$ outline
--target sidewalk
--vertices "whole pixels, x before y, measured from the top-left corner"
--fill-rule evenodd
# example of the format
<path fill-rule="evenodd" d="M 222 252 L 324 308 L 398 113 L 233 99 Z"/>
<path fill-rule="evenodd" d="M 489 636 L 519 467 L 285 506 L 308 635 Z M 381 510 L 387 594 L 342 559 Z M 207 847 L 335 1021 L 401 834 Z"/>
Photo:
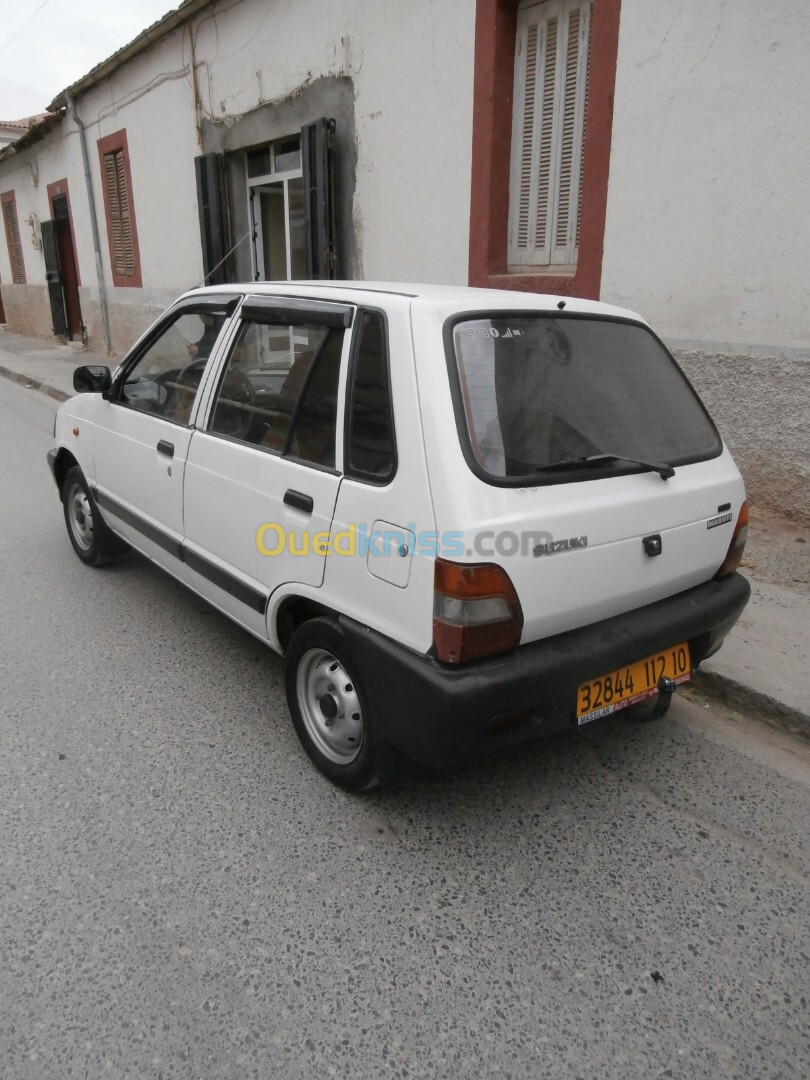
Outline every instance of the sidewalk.
<path fill-rule="evenodd" d="M 788 521 L 758 516 L 753 506 L 748 540 L 741 569 L 752 585 L 751 601 L 719 652 L 701 665 L 701 674 L 695 679 L 695 687 L 718 693 L 733 707 L 752 700 L 766 721 L 810 738 L 810 529 Z"/>
<path fill-rule="evenodd" d="M 86 364 L 101 364 L 114 368 L 118 362 L 117 357 L 107 357 L 68 345 L 61 345 L 35 338 L 30 338 L 4 330 L 0 327 L 0 374 L 62 401 L 74 394 L 72 378 L 75 367 Z"/>
<path fill-rule="evenodd" d="M 705 662 L 689 693 L 699 696 L 703 690 L 719 696 L 731 707 L 753 705 L 767 722 L 810 738 L 810 529 L 790 522 L 758 518 L 755 507 L 742 569 L 752 584 L 752 600 L 718 654 Z M 73 395 L 72 379 L 74 368 L 82 364 L 100 364 L 115 368 L 118 359 L 22 336 L 0 329 L 0 374 L 62 401 Z"/>

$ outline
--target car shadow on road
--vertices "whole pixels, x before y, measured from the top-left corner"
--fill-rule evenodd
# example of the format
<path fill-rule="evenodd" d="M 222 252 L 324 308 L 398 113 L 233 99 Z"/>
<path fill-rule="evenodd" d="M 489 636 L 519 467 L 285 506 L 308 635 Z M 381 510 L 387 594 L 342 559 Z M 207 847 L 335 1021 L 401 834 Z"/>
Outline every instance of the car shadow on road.
<path fill-rule="evenodd" d="M 581 840 L 588 846 L 593 840 L 587 829 L 632 834 L 652 817 L 663 814 L 676 831 L 685 828 L 691 836 L 738 836 L 745 843 L 768 833 L 775 815 L 784 820 L 781 831 L 785 847 L 801 848 L 802 792 L 783 779 L 761 800 L 745 800 L 745 791 L 755 784 L 756 765 L 742 755 L 734 755 L 734 772 L 729 774 L 726 758 L 719 781 L 716 751 L 702 733 L 713 717 L 707 707 L 677 697 L 668 715 L 653 723 L 637 723 L 624 712 L 578 729 L 509 748 L 495 748 L 489 758 L 448 772 L 407 765 L 398 785 L 357 796 L 336 789 L 311 766 L 295 735 L 285 701 L 283 659 L 174 579 L 135 553 L 113 567 L 124 604 L 147 612 L 149 629 L 162 639 L 178 630 L 185 659 L 182 676 L 203 701 L 225 700 L 225 731 L 221 711 L 200 717 L 198 705 L 189 706 L 193 715 L 177 718 L 215 746 L 226 738 L 229 753 L 236 753 L 256 790 L 284 787 L 292 797 L 311 803 L 314 814 L 342 815 L 344 827 L 360 836 L 384 842 L 402 837 L 413 821 L 441 831 L 500 830 L 508 817 L 510 840 L 519 844 L 520 822 L 532 831 L 560 830 L 576 846 L 573 834 L 584 828 Z M 172 678 L 171 666 L 164 671 L 148 669 L 149 678 Z M 215 758 L 196 762 L 197 768 L 222 768 Z M 221 782 L 226 791 L 228 778 L 210 776 L 210 783 Z M 787 812 L 793 798 L 796 811 Z"/>
<path fill-rule="evenodd" d="M 287 711 L 284 689 L 283 659 L 211 605 L 137 553 L 131 553 L 113 567 L 121 591 L 132 590 L 132 602 L 147 606 L 151 625 L 161 634 L 161 620 L 183 624 L 188 666 L 187 675 L 203 692 L 225 691 L 244 708 L 244 725 L 260 725 L 277 747 L 280 740 L 294 752 L 290 759 L 290 768 L 306 770 L 310 784 L 329 786 L 310 766 L 297 743 Z M 659 747 L 667 722 L 642 726 L 620 716 L 606 719 L 586 729 L 578 729 L 509 748 L 494 747 L 491 756 L 451 771 L 439 771 L 408 764 L 395 788 L 359 798 L 368 803 L 391 801 L 404 807 L 413 799 L 447 806 L 456 802 L 466 803 L 476 793 L 477 800 L 510 798 L 514 802 L 536 801 L 545 791 L 552 800 L 558 798 L 561 788 L 580 785 L 602 772 L 597 749 L 632 742 L 637 748 Z M 273 707 L 268 712 L 264 706 L 270 701 Z"/>

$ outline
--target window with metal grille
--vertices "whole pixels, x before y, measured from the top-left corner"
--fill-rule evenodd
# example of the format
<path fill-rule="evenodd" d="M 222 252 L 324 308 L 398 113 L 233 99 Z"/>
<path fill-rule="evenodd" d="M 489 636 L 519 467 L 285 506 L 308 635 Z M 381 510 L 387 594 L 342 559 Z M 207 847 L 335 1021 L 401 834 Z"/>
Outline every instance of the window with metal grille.
<path fill-rule="evenodd" d="M 26 278 L 16 205 L 15 195 L 13 191 L 2 193 L 0 200 L 11 269 L 12 279 L 13 284 L 26 284 Z"/>
<path fill-rule="evenodd" d="M 537 0 L 521 5 L 518 15 L 516 48 L 509 225 L 509 264 L 516 267 L 531 266 L 553 267 L 557 270 L 577 267 L 583 150 L 587 100 L 589 41 L 593 0 Z"/>
<path fill-rule="evenodd" d="M 132 196 L 132 188 L 126 134 L 123 130 L 98 141 L 113 281 L 116 286 L 140 287 L 141 277 L 136 224 Z"/>

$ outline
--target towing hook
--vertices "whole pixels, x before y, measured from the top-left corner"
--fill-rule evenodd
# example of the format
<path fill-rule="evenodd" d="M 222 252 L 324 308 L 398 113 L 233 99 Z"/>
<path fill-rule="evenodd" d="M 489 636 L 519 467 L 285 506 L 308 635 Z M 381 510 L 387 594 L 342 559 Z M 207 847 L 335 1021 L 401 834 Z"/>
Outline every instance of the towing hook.
<path fill-rule="evenodd" d="M 676 684 L 673 679 L 662 675 L 658 682 L 657 687 L 660 695 L 672 696 L 676 689 Z"/>

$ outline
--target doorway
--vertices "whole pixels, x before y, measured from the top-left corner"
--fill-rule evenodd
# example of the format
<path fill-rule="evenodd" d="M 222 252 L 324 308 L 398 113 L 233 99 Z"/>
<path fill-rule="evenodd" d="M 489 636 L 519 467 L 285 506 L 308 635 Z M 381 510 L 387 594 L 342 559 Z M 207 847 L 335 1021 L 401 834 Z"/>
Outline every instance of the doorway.
<path fill-rule="evenodd" d="M 252 231 L 254 280 L 299 280 L 308 278 L 303 175 L 301 161 L 300 135 L 247 152 L 248 192 Z"/>
<path fill-rule="evenodd" d="M 46 275 L 48 280 L 55 332 L 60 331 L 71 340 L 81 339 L 84 331 L 81 313 L 79 289 L 80 281 L 75 249 L 67 181 L 63 181 L 48 186 L 48 194 L 51 208 L 53 252 L 46 251 Z"/>

